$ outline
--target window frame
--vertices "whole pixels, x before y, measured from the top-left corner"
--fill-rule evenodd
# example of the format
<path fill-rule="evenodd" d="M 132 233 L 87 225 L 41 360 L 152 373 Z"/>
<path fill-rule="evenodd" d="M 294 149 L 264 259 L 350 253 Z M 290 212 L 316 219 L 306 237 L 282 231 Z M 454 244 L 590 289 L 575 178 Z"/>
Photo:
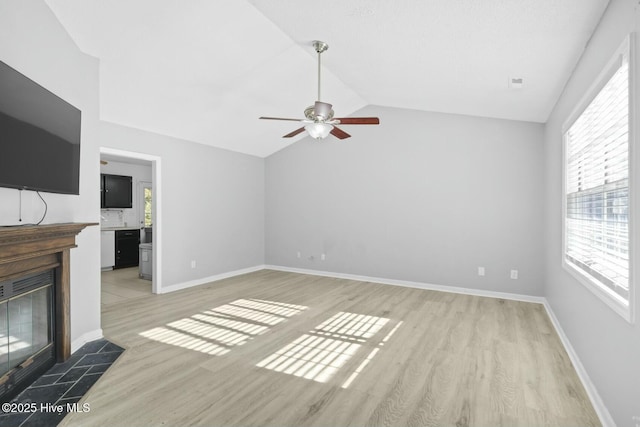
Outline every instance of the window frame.
<path fill-rule="evenodd" d="M 635 46 L 635 35 L 632 33 L 627 35 L 622 43 L 616 50 L 603 69 L 564 123 L 562 129 L 562 248 L 561 255 L 563 268 L 568 272 L 597 297 L 631 324 L 635 323 L 635 310 L 636 288 L 635 284 L 636 260 L 636 251 L 638 240 L 635 236 L 636 230 L 636 218 L 640 212 L 638 208 L 638 198 L 634 194 L 636 187 L 636 167 L 638 163 L 636 146 L 636 90 L 635 73 L 636 69 Z M 629 268 L 628 274 L 629 280 L 629 293 L 628 304 L 621 303 L 622 298 L 610 290 L 599 284 L 583 270 L 568 261 L 566 256 L 567 244 L 567 168 L 568 164 L 567 151 L 567 132 L 609 81 L 620 66 L 620 59 L 623 54 L 628 54 L 628 95 L 629 99 L 628 114 L 628 163 L 629 197 L 628 208 Z"/>

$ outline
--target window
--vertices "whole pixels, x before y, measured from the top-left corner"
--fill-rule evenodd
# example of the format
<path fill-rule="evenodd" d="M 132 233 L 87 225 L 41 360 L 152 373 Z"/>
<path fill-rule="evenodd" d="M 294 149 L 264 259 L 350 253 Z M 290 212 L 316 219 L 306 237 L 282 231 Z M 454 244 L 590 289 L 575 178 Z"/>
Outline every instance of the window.
<path fill-rule="evenodd" d="M 144 227 L 152 227 L 152 188 L 148 186 L 143 187 L 144 199 Z"/>
<path fill-rule="evenodd" d="M 630 155 L 630 75 L 629 68 L 630 42 L 628 38 L 622 45 L 598 82 L 595 90 L 590 91 L 590 101 L 572 117 L 564 132 L 565 155 L 564 160 L 565 175 L 564 244 L 564 266 L 598 296 L 627 320 L 632 321 L 631 309 L 630 254 Z"/>
<path fill-rule="evenodd" d="M 153 202 L 153 197 L 152 182 L 140 181 L 138 185 L 138 192 L 139 194 L 137 204 L 139 211 L 139 220 L 142 227 L 153 227 L 152 217 L 153 219 L 152 210 Z"/>

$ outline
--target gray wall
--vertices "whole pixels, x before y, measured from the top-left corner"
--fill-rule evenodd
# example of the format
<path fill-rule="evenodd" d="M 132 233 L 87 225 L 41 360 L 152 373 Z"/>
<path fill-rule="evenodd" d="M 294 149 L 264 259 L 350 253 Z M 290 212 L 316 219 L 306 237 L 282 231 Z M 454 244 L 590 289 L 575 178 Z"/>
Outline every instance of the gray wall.
<path fill-rule="evenodd" d="M 638 1 L 626 0 L 612 0 L 602 20 L 550 117 L 545 129 L 546 203 L 545 225 L 546 235 L 545 254 L 546 276 L 545 294 L 559 321 L 617 425 L 622 426 L 636 426 L 640 420 L 632 420 L 633 416 L 640 417 L 640 329 L 637 324 L 631 325 L 609 308 L 561 267 L 562 253 L 562 138 L 561 129 L 564 122 L 588 90 L 627 34 L 638 29 Z M 634 214 L 635 223 L 640 225 L 640 212 L 637 208 Z M 636 291 L 635 305 L 640 304 L 640 292 Z M 636 186 L 633 194 L 638 196 L 637 179 L 632 183 Z M 638 253 L 632 256 L 638 266 Z M 635 79 L 640 77 L 636 68 Z M 640 96 L 637 85 L 635 95 Z M 636 137 L 634 147 L 640 141 Z M 640 53 L 636 47 L 636 58 Z M 637 231 L 634 237 L 639 238 Z"/>
<path fill-rule="evenodd" d="M 542 295 L 542 266 L 543 126 L 539 124 L 368 106 L 354 115 L 375 115 L 381 118 L 380 126 L 343 126 L 353 137 L 342 142 L 332 138 L 320 143 L 308 138 L 266 158 L 266 262 L 274 265 L 530 295 Z M 511 268 L 519 270 L 519 280 L 511 280 L 508 273 Z M 486 267 L 486 277 L 477 276 L 477 266 Z M 319 260 L 322 253 L 326 254 L 326 261 Z"/>
<path fill-rule="evenodd" d="M 264 264 L 264 159 L 105 122 L 100 123 L 100 146 L 111 148 L 154 155 L 161 157 L 162 239 L 162 288 L 229 272 Z M 191 268 L 191 260 L 196 260 L 196 269 Z"/>

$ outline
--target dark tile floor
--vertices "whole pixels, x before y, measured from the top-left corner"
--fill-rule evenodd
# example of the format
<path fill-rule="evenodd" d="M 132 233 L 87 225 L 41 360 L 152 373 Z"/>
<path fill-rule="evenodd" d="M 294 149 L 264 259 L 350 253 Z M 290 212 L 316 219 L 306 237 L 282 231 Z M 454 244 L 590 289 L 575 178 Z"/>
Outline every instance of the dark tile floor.
<path fill-rule="evenodd" d="M 0 427 L 8 427 L 55 426 L 71 411 L 77 412 L 90 410 L 90 403 L 85 403 L 86 407 L 77 403 L 91 387 L 121 354 L 124 350 L 120 347 L 104 339 L 100 339 L 86 344 L 74 353 L 67 361 L 55 365 L 51 368 L 41 377 L 11 401 L 14 409 L 23 409 L 22 412 L 5 413 L 4 408 L 0 413 Z"/>

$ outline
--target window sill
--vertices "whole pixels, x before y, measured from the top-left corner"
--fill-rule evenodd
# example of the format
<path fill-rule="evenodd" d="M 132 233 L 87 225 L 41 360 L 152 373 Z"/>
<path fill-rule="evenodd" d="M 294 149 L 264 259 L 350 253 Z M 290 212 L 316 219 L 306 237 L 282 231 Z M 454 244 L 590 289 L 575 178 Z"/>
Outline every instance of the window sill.
<path fill-rule="evenodd" d="M 563 258 L 562 264 L 565 270 L 567 271 L 598 298 L 629 323 L 634 325 L 634 311 L 632 306 L 633 302 L 631 297 L 629 303 L 622 302 L 621 298 L 616 296 L 610 291 L 595 283 L 591 278 L 576 267 L 572 263 L 568 262 Z"/>

